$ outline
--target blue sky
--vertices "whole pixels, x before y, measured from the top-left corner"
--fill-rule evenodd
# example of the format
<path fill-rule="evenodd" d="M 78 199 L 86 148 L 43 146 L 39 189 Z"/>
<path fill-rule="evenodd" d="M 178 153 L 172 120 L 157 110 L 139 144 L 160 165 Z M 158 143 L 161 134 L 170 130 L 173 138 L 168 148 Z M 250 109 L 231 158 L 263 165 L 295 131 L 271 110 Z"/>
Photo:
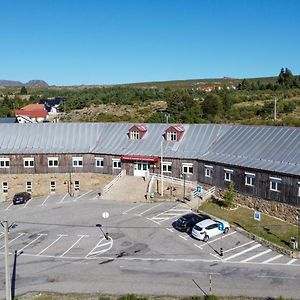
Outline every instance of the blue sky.
<path fill-rule="evenodd" d="M 104 84 L 203 78 L 230 77 L 239 78 L 276 76 L 282 67 L 289 67 L 294 74 L 300 74 L 300 1 L 294 0 L 133 0 L 0 0 L 1 15 L 0 20 L 0 79 L 18 80 L 24 82 L 33 79 L 42 79 L 53 85 Z"/>

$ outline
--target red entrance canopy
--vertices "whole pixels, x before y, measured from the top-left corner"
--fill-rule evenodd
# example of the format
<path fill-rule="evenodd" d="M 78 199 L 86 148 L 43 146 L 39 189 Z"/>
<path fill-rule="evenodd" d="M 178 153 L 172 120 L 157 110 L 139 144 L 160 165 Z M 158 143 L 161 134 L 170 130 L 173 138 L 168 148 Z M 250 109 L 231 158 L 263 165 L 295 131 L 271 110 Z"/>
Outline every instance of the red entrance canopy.
<path fill-rule="evenodd" d="M 138 161 L 153 162 L 157 162 L 161 159 L 158 157 L 153 157 L 137 156 L 123 155 L 122 157 L 121 155 L 121 160 L 134 161 Z"/>

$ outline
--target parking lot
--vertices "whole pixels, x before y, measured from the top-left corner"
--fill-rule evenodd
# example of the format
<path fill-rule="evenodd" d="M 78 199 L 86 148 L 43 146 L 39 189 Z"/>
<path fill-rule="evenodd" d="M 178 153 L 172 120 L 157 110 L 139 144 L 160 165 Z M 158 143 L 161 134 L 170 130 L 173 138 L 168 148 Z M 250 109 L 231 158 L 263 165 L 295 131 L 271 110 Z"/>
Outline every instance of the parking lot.
<path fill-rule="evenodd" d="M 123 246 L 122 242 L 132 239 L 141 244 L 145 244 L 147 248 L 147 255 L 153 258 L 152 250 L 156 252 L 159 250 L 164 258 L 185 260 L 190 259 L 220 260 L 225 263 L 273 264 L 280 265 L 300 266 L 300 261 L 275 252 L 231 229 L 228 234 L 224 234 L 211 238 L 207 243 L 196 240 L 184 232 L 180 232 L 173 228 L 172 223 L 182 215 L 192 211 L 188 205 L 180 202 L 145 203 L 121 203 L 103 202 L 99 199 L 98 194 L 92 191 L 83 192 L 76 197 L 71 197 L 67 194 L 63 195 L 50 195 L 46 197 L 34 198 L 23 205 L 13 205 L 9 203 L 1 203 L 0 210 L 2 221 L 5 215 L 9 222 L 16 222 L 18 226 L 9 232 L 9 244 L 11 250 L 16 250 L 24 255 L 38 257 L 47 257 L 71 259 L 100 259 L 104 256 L 113 256 L 126 251 L 127 247 Z M 172 239 L 171 246 L 162 244 L 156 245 L 154 241 L 147 240 L 147 232 L 154 229 L 157 237 L 163 239 L 166 243 Z M 103 231 L 108 232 L 108 240 L 104 237 L 100 229 L 95 226 L 101 222 Z M 146 253 L 145 249 L 137 249 L 142 260 Z M 103 219 L 102 214 L 106 210 L 109 214 L 109 219 Z M 4 251 L 3 240 L 0 250 Z M 0 233 L 2 241 L 5 234 Z M 221 247 L 224 253 L 221 257 Z"/>

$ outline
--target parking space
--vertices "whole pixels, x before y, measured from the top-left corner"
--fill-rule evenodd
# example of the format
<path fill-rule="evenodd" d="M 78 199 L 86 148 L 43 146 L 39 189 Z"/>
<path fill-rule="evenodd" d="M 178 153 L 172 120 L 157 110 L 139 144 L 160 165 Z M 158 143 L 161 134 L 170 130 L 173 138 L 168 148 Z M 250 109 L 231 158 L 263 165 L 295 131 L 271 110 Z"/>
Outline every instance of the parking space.
<path fill-rule="evenodd" d="M 78 191 L 76 195 L 72 197 L 69 193 L 61 194 L 50 194 L 46 196 L 34 197 L 25 203 L 26 204 L 13 205 L 12 201 L 8 201 L 6 202 L 0 203 L 0 211 L 4 211 L 22 209 L 36 207 L 43 207 L 45 208 L 49 206 L 56 206 L 59 204 L 71 204 L 78 201 L 92 201 L 99 200 L 98 192 L 89 190 L 91 191 Z"/>
<path fill-rule="evenodd" d="M 78 259 L 96 258 L 98 255 L 103 254 L 110 250 L 113 245 L 113 240 L 110 236 L 108 240 L 102 235 L 96 234 L 94 229 L 92 235 L 86 234 L 63 234 L 65 233 L 56 234 L 51 232 L 43 233 L 14 232 L 9 234 L 9 245 L 11 254 L 15 251 L 19 254 L 28 256 L 61 258 Z M 1 241 L 0 248 L 0 253 L 4 253 L 4 242 L 2 237 L 0 237 Z"/>
<path fill-rule="evenodd" d="M 156 211 L 158 206 L 153 206 L 153 209 L 147 207 L 147 216 L 143 213 L 137 214 L 163 227 L 170 233 L 176 236 L 177 240 L 194 247 L 201 255 L 208 255 L 225 263 L 240 263 L 273 264 L 296 266 L 300 266 L 300 259 L 293 259 L 285 255 L 281 254 L 262 245 L 231 229 L 229 233 L 220 235 L 212 238 L 207 242 L 199 241 L 188 234 L 184 232 L 180 232 L 173 228 L 172 223 L 182 215 L 191 212 L 190 208 L 185 204 L 173 204 L 169 205 L 164 204 L 159 207 L 160 212 Z M 126 213 L 131 214 L 141 210 L 146 207 L 140 204 L 129 209 Z"/>
<path fill-rule="evenodd" d="M 192 211 L 187 204 L 176 202 L 146 203 L 125 203 L 106 201 L 101 201 L 95 191 L 85 191 L 72 198 L 69 194 L 59 195 L 51 195 L 44 197 L 34 198 L 25 205 L 12 205 L 8 203 L 2 203 L 0 207 L 1 220 L 6 215 L 12 221 L 19 221 L 18 230 L 11 230 L 9 234 L 9 244 L 11 253 L 16 250 L 26 256 L 59 258 L 64 259 L 100 259 L 107 256 L 117 257 L 125 253 L 136 256 L 153 258 L 159 255 L 167 259 L 174 257 L 185 260 L 194 259 L 202 259 L 208 261 L 219 261 L 225 263 L 300 266 L 300 261 L 276 252 L 250 239 L 233 229 L 227 233 L 210 238 L 208 242 L 198 241 L 185 232 L 180 232 L 173 228 L 172 223 L 181 216 Z M 109 232 L 108 240 L 104 237 L 102 232 L 95 225 L 102 222 L 104 232 Z M 3 233 L 0 233 L 0 252 L 4 251 Z M 109 211 L 110 216 L 108 220 L 101 217 L 104 211 Z"/>

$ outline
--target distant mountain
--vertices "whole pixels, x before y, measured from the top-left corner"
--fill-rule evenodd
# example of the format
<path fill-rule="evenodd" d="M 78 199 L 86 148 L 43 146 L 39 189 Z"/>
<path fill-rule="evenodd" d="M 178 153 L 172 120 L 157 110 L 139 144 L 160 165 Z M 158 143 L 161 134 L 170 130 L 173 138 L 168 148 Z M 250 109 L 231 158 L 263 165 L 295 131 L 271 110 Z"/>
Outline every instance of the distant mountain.
<path fill-rule="evenodd" d="M 19 87 L 23 86 L 30 87 L 48 87 L 48 85 L 45 81 L 41 80 L 31 80 L 26 83 L 23 83 L 19 81 L 7 80 L 0 80 L 0 86 L 5 87 Z"/>

